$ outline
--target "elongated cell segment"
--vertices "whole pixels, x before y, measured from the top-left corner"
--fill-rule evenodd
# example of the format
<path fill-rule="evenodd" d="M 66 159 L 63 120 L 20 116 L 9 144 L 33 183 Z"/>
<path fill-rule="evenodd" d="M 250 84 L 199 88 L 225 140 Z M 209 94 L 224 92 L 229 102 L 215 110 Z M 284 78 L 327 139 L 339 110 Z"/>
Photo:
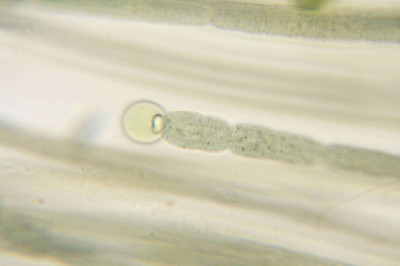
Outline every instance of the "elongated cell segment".
<path fill-rule="evenodd" d="M 123 115 L 122 120 L 122 124 L 125 134 L 132 140 L 138 143 L 153 143 L 161 138 L 161 132 L 163 128 L 164 120 L 164 111 L 162 107 L 155 103 L 148 101 L 138 101 L 128 106 Z"/>
<path fill-rule="evenodd" d="M 190 149 L 197 149 L 211 151 L 220 151 L 226 149 L 231 138 L 231 127 L 228 123 L 221 119 L 203 115 L 195 112 L 180 111 L 176 112 L 171 112 L 166 115 L 164 119 L 164 128 L 162 132 L 162 137 L 166 142 L 179 147 Z"/>
<path fill-rule="evenodd" d="M 295 2 L 300 8 L 312 10 L 318 9 L 326 0 L 296 0 Z"/>
<path fill-rule="evenodd" d="M 232 140 L 230 143 L 229 147 L 232 152 L 236 154 L 248 157 L 270 159 L 294 163 L 308 164 L 313 163 L 321 156 L 323 149 L 323 145 L 310 139 L 300 136 L 274 131 L 263 127 L 252 125 L 241 124 L 234 127 L 232 133 Z"/>
<path fill-rule="evenodd" d="M 400 176 L 400 157 L 376 151 L 369 150 L 337 145 L 330 146 L 327 146 L 323 154 L 324 161 L 330 166 L 344 170 L 354 172 L 362 172 L 376 176 Z"/>

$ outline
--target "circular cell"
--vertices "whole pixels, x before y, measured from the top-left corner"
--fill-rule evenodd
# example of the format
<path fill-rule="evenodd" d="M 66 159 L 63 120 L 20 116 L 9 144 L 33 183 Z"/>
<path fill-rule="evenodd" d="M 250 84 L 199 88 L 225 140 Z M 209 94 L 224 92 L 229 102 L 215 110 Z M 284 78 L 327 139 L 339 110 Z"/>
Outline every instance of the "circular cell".
<path fill-rule="evenodd" d="M 155 142 L 161 138 L 161 132 L 163 128 L 164 124 L 164 111 L 162 107 L 155 103 L 150 101 L 137 101 L 127 107 L 123 115 L 122 120 L 122 126 L 126 135 L 132 140 L 138 143 L 142 143 L 146 144 Z"/>

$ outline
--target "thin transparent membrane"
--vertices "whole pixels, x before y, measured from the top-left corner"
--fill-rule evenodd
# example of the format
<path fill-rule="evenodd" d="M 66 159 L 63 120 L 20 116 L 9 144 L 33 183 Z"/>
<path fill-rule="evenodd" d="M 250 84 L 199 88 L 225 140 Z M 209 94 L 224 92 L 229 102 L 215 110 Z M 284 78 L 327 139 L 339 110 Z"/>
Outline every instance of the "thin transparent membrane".
<path fill-rule="evenodd" d="M 340 265 L 344 264 L 379 265 L 396 265 L 400 259 L 400 193 L 399 178 L 400 92 L 400 52 L 396 9 L 383 9 L 373 5 L 334 8 L 329 1 L 315 10 L 299 9 L 282 1 L 267 2 L 187 1 L 46 1 L 5 2 L 0 17 L 0 254 L 0 264 L 11 265 L 271 265 Z M 139 102 L 155 104 L 157 109 L 147 107 L 127 121 L 123 115 Z M 143 118 L 143 132 L 131 123 Z"/>

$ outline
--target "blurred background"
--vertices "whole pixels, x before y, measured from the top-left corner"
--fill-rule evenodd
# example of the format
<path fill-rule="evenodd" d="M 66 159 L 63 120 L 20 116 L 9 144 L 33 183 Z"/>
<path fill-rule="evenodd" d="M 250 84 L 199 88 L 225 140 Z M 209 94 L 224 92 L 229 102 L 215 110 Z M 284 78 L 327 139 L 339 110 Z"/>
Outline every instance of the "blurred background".
<path fill-rule="evenodd" d="M 400 260 L 400 90 L 400 0 L 308 1 L 263 0 L 255 1 L 175 0 L 61 1 L 31 0 L 21 1 L 2 1 L 0 7 L 0 265 L 397 265 Z M 124 111 L 132 102 L 150 100 L 162 106 L 166 112 L 190 111 L 218 117 L 232 124 L 246 123 L 309 138 L 331 147 L 346 147 L 350 152 L 332 154 L 340 163 L 332 165 L 321 162 L 305 165 L 276 160 L 258 159 L 240 156 L 229 151 L 210 152 L 177 148 L 161 140 L 149 145 L 133 143 L 123 132 L 121 121 Z"/>

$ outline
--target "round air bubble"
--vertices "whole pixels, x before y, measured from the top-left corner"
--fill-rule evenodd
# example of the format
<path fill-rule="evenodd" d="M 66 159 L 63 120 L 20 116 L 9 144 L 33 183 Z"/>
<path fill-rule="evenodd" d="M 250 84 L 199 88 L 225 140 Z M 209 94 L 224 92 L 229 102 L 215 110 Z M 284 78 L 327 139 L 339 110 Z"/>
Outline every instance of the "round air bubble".
<path fill-rule="evenodd" d="M 164 124 L 164 115 L 165 113 L 162 107 L 155 103 L 150 101 L 138 101 L 128 106 L 125 111 L 122 118 L 122 126 L 126 135 L 135 142 L 144 144 L 151 143 L 155 142 L 161 138 L 161 132 L 163 128 Z"/>

